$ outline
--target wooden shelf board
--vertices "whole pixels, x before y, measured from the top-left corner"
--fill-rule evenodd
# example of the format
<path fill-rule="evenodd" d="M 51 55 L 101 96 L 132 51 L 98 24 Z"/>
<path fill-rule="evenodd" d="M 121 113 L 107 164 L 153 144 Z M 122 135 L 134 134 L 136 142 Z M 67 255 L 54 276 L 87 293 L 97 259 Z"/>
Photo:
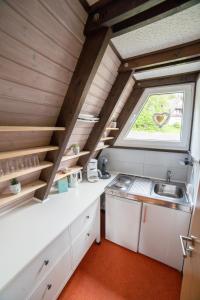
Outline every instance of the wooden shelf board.
<path fill-rule="evenodd" d="M 67 155 L 63 156 L 62 160 L 60 161 L 64 162 L 62 161 L 67 161 L 73 159 L 86 155 L 90 153 L 89 151 L 81 151 L 79 154 L 75 155 Z"/>
<path fill-rule="evenodd" d="M 103 145 L 105 146 L 98 147 L 93 151 L 98 151 L 109 147 L 109 145 Z"/>
<path fill-rule="evenodd" d="M 0 160 L 12 158 L 28 155 L 39 153 L 50 151 L 58 150 L 60 148 L 57 146 L 42 146 L 44 147 L 27 148 L 29 149 L 18 150 L 12 151 L 0 152 Z"/>
<path fill-rule="evenodd" d="M 83 167 L 81 166 L 76 166 L 69 168 L 69 170 L 65 173 L 60 173 L 58 172 L 55 177 L 54 182 L 55 182 L 70 175 L 79 171 L 83 169 Z"/>
<path fill-rule="evenodd" d="M 117 128 L 107 127 L 106 130 L 110 130 L 115 131 L 119 130 L 119 128 Z"/>
<path fill-rule="evenodd" d="M 0 197 L 0 207 L 4 206 L 13 202 L 17 200 L 17 199 L 22 197 L 43 187 L 46 185 L 46 182 L 39 180 L 36 181 L 28 184 L 27 184 L 23 186 L 21 192 L 17 194 L 10 194 L 12 193 L 6 194 L 1 194 Z"/>
<path fill-rule="evenodd" d="M 114 139 L 114 137 L 104 137 L 106 138 L 101 138 L 100 141 L 105 141 Z"/>
<path fill-rule="evenodd" d="M 64 131 L 65 129 L 65 127 L 47 127 L 43 126 L 45 127 L 33 126 L 0 126 L 0 132 L 23 132 L 30 131 L 28 132 L 33 131 Z"/>
<path fill-rule="evenodd" d="M 10 173 L 0 177 L 0 183 L 4 182 L 13 178 L 17 178 L 24 175 L 29 174 L 34 172 L 39 171 L 46 168 L 50 167 L 54 164 L 51 162 L 44 161 L 40 163 L 40 165 L 33 167 L 32 167 L 18 171 Z"/>

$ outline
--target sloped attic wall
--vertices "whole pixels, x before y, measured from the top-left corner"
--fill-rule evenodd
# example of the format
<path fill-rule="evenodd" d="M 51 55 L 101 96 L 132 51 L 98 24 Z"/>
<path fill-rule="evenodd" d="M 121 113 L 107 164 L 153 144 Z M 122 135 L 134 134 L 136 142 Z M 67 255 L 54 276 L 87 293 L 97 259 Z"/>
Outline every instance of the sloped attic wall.
<path fill-rule="evenodd" d="M 108 46 L 104 55 L 101 62 L 90 88 L 84 104 L 82 108 L 81 113 L 92 114 L 98 116 L 105 101 L 108 95 L 117 76 L 119 67 L 121 62 L 115 53 L 110 46 Z M 78 143 L 81 147 L 82 150 L 90 134 L 94 124 L 90 123 L 85 123 L 77 121 L 68 144 L 67 148 L 74 143 Z M 62 163 L 60 167 L 67 166 L 71 166 L 75 164 L 77 160 L 70 160 L 72 161 Z"/>
<path fill-rule="evenodd" d="M 0 1 L 0 84 L 0 125 L 49 126 L 54 126 L 64 98 L 84 41 L 83 29 L 87 16 L 78 0 L 40 0 L 29 1 L 25 0 Z M 26 133 L 0 133 L 0 151 L 13 150 L 45 145 L 49 144 L 51 132 L 30 132 Z M 28 176 L 20 177 L 21 183 L 31 182 L 39 177 L 39 173 L 37 172 Z M 8 184 L 6 181 L 5 183 L 0 185 L 0 192 L 3 192 Z"/>

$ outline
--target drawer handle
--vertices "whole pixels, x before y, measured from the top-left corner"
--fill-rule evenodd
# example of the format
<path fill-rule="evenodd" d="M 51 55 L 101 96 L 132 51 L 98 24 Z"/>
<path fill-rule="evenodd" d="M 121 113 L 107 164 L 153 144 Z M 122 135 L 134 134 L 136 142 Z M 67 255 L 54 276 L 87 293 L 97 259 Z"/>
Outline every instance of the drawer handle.
<path fill-rule="evenodd" d="M 90 235 L 90 233 L 87 233 L 88 238 Z"/>
<path fill-rule="evenodd" d="M 49 260 L 44 260 L 44 261 L 41 266 L 38 272 L 39 273 L 42 271 L 43 267 L 48 265 L 49 264 Z"/>
<path fill-rule="evenodd" d="M 87 219 L 91 218 L 88 216 L 90 215 L 86 216 Z"/>
<path fill-rule="evenodd" d="M 47 291 L 51 289 L 52 288 L 52 284 L 47 284 L 47 286 L 46 286 L 41 299 L 44 299 L 45 296 Z"/>

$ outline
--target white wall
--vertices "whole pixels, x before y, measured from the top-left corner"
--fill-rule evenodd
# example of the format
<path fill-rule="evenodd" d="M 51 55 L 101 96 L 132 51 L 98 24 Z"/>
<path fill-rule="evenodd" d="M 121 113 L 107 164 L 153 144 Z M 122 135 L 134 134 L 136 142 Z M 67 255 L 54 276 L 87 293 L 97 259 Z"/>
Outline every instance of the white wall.
<path fill-rule="evenodd" d="M 101 155 L 106 155 L 109 160 L 109 170 L 127 173 L 136 175 L 156 178 L 161 179 L 166 179 L 167 170 L 171 170 L 173 174 L 172 181 L 177 181 L 186 182 L 187 176 L 188 167 L 180 164 L 180 160 L 184 160 L 187 155 L 186 154 L 178 153 L 163 152 L 142 150 L 126 149 L 108 148 L 104 149 Z"/>
<path fill-rule="evenodd" d="M 195 161 L 194 162 L 193 168 L 190 168 L 189 176 L 188 177 L 188 182 L 192 183 L 193 190 L 192 195 L 192 199 L 195 204 L 196 200 L 198 189 L 200 177 L 200 163 L 199 165 L 200 157 L 200 107 L 200 75 L 199 75 L 196 86 L 195 105 L 194 115 L 193 126 L 192 138 L 191 149 L 191 153 Z"/>
<path fill-rule="evenodd" d="M 194 115 L 193 124 L 193 128 L 191 148 L 191 153 L 195 160 L 200 160 L 200 75 L 199 75 L 196 86 L 195 104 Z"/>

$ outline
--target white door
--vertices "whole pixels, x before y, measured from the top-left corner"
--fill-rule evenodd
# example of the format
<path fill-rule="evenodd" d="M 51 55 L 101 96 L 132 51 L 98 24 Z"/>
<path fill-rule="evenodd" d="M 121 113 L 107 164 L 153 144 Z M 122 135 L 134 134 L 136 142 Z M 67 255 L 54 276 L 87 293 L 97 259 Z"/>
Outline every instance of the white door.
<path fill-rule="evenodd" d="M 139 229 L 140 225 L 141 209 L 141 203 L 123 198 L 118 197 L 109 195 L 106 195 L 106 239 L 111 241 L 124 247 L 137 252 L 138 248 Z"/>
<path fill-rule="evenodd" d="M 200 184 L 196 203 L 194 211 L 192 218 L 190 234 L 189 238 L 194 237 L 194 242 L 193 246 L 192 243 L 188 241 L 187 248 L 189 247 L 189 246 L 193 248 L 192 252 L 190 254 L 186 252 L 187 254 L 187 258 L 186 256 L 184 265 L 183 274 L 183 279 L 181 295 L 181 300 L 199 300 L 200 298 Z"/>
<path fill-rule="evenodd" d="M 139 252 L 150 257 L 162 262 L 170 266 L 175 268 L 180 271 L 182 270 L 183 262 L 182 251 L 180 243 L 180 234 L 187 235 L 189 228 L 190 218 L 190 214 L 185 212 L 151 204 L 143 204 L 142 218 L 141 225 L 140 237 L 139 246 Z"/>

